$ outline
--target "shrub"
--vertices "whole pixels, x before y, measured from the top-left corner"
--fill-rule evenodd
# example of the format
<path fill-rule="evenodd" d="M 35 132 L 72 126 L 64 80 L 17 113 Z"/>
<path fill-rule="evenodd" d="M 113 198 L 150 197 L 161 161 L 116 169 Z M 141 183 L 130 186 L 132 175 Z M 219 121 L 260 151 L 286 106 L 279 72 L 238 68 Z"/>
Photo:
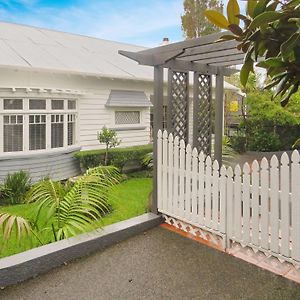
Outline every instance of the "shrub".
<path fill-rule="evenodd" d="M 152 152 L 153 147 L 150 143 L 149 145 L 136 146 L 124 148 L 115 148 L 110 150 L 108 158 L 108 164 L 113 165 L 119 168 L 123 168 L 124 165 L 129 161 L 134 160 L 141 161 L 145 154 Z M 93 167 L 99 166 L 100 165 L 104 165 L 105 155 L 105 149 L 98 150 L 94 150 L 82 151 L 78 152 L 74 155 L 80 162 L 82 168 L 87 169 Z"/>
<path fill-rule="evenodd" d="M 31 185 L 31 181 L 30 177 L 28 173 L 24 171 L 20 171 L 12 174 L 8 174 L 5 179 L 3 185 L 1 189 L 1 198 L 4 203 L 13 204 L 17 204 L 22 203 L 28 190 L 30 189 Z"/>
<path fill-rule="evenodd" d="M 246 150 L 246 137 L 243 135 L 239 133 L 231 137 L 230 138 L 230 142 L 232 149 L 238 153 L 244 153 Z"/>
<path fill-rule="evenodd" d="M 279 136 L 275 133 L 271 133 L 267 132 L 262 129 L 254 132 L 253 135 L 249 136 L 248 141 L 248 148 L 253 151 L 259 151 L 266 152 L 277 151 L 281 150 L 281 144 Z"/>

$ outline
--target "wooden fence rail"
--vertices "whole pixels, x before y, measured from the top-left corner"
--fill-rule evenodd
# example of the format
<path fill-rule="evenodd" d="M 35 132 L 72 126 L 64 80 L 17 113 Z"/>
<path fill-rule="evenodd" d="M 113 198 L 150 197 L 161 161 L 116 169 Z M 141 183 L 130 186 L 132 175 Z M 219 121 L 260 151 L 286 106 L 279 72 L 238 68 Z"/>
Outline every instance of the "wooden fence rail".
<path fill-rule="evenodd" d="M 161 213 L 223 237 L 227 248 L 233 242 L 259 250 L 285 260 L 300 262 L 300 156 L 298 151 L 293 151 L 291 158 L 285 152 L 279 161 L 274 155 L 270 162 L 265 158 L 260 162 L 255 161 L 250 165 L 246 162 L 241 168 L 238 164 L 235 168 L 221 166 L 209 156 L 205 157 L 203 153 L 198 153 L 196 148 L 192 149 L 190 145 L 168 133 L 158 131 L 158 208 Z"/>

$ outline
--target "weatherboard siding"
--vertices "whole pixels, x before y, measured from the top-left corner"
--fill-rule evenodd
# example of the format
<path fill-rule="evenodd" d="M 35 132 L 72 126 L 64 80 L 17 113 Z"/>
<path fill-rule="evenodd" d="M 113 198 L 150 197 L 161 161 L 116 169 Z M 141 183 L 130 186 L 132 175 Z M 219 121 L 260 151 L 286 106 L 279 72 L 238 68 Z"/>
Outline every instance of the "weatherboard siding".
<path fill-rule="evenodd" d="M 61 180 L 78 175 L 80 172 L 79 164 L 77 160 L 73 157 L 75 151 L 80 150 L 77 149 L 73 151 L 67 151 L 57 152 L 49 154 L 49 153 L 38 154 L 34 156 L 22 157 L 20 156 L 16 158 L 10 159 L 0 159 L 0 182 L 3 182 L 4 178 L 8 173 L 12 173 L 23 170 L 29 173 L 33 183 L 46 177 L 51 178 L 55 180 Z"/>

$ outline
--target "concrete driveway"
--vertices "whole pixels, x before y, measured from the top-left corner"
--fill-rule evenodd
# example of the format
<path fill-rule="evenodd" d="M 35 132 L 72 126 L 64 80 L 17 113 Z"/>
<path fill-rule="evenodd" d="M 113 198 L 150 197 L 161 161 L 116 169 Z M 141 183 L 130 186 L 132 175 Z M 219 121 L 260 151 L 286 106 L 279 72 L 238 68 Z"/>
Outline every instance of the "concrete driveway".
<path fill-rule="evenodd" d="M 212 249 L 160 227 L 158 227 L 143 234 L 134 237 L 92 255 L 56 269 L 29 281 L 0 291 L 0 299 L 16 299 L 45 300 L 49 299 L 62 300 L 66 299 L 70 300 L 105 299 L 239 299 L 300 299 L 300 286 L 295 283 L 221 252 Z"/>

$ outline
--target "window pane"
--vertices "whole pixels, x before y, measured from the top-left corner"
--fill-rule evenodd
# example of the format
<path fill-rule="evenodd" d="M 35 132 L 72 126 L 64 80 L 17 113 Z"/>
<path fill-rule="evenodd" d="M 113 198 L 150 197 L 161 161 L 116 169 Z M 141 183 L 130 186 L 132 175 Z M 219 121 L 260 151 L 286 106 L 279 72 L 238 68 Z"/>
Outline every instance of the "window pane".
<path fill-rule="evenodd" d="M 29 109 L 34 110 L 42 110 L 46 109 L 46 100 L 42 99 L 41 100 L 39 99 L 30 99 L 29 102 Z"/>
<path fill-rule="evenodd" d="M 21 122 L 20 117 L 22 117 L 22 123 L 16 124 L 17 123 L 12 124 L 12 118 L 14 121 L 17 117 L 17 116 L 4 116 L 4 122 L 3 129 L 4 133 L 3 136 L 4 152 L 22 151 L 23 149 L 23 117 L 18 115 L 18 119 Z"/>
<path fill-rule="evenodd" d="M 69 114 L 68 117 L 68 145 L 74 145 L 75 143 L 75 115 L 73 114 Z"/>
<path fill-rule="evenodd" d="M 140 122 L 140 112 L 138 111 L 116 111 L 115 114 L 115 123 L 118 124 L 139 124 Z"/>
<path fill-rule="evenodd" d="M 52 115 L 51 118 L 51 148 L 54 148 L 63 147 L 64 137 L 64 132 L 63 115 Z"/>
<path fill-rule="evenodd" d="M 60 110 L 64 109 L 64 100 L 51 100 L 51 108 L 54 110 Z"/>
<path fill-rule="evenodd" d="M 30 122 L 29 127 L 29 150 L 35 150 L 46 149 L 46 120 L 45 115 L 30 115 L 29 118 Z"/>
<path fill-rule="evenodd" d="M 68 100 L 68 109 L 76 109 L 76 100 Z"/>
<path fill-rule="evenodd" d="M 4 99 L 4 109 L 7 110 L 22 110 L 23 108 L 23 100 L 21 99 Z"/>

